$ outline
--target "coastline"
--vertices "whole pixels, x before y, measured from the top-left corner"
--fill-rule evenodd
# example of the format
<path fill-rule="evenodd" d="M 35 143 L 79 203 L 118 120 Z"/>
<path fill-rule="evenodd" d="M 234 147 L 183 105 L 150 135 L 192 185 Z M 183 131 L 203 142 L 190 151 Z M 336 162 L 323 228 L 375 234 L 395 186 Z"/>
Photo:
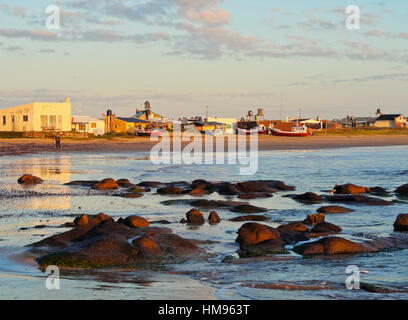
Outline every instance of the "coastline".
<path fill-rule="evenodd" d="M 401 146 L 408 145 L 408 136 L 400 135 L 383 135 L 361 136 L 314 136 L 302 138 L 267 136 L 258 136 L 258 148 L 261 151 L 276 150 L 309 150 L 360 147 Z M 136 137 L 134 138 L 96 139 L 85 140 L 69 139 L 63 139 L 62 144 L 62 152 L 108 152 L 135 151 L 144 152 L 149 151 L 156 143 L 145 137 Z M 8 156 L 39 153 L 43 152 L 58 153 L 55 149 L 55 141 L 52 139 L 22 139 L 0 139 L 0 156 Z M 184 146 L 189 143 L 183 143 Z"/>

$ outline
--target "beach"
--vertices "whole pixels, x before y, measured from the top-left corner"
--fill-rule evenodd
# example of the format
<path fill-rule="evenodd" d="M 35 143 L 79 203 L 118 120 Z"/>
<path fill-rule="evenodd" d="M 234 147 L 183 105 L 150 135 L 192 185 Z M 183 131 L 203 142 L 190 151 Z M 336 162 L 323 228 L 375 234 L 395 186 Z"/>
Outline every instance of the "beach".
<path fill-rule="evenodd" d="M 258 138 L 258 150 L 311 150 L 341 148 L 356 147 L 372 147 L 408 145 L 408 136 L 402 135 L 379 135 L 363 136 L 359 135 L 341 136 L 314 136 L 302 138 L 283 137 L 260 135 Z M 145 137 L 134 137 L 130 138 L 117 138 L 105 139 L 101 138 L 93 139 L 62 139 L 62 152 L 109 152 L 132 151 L 150 151 L 153 146 L 157 143 Z M 0 139 L 0 156 L 12 155 L 29 154 L 43 152 L 56 152 L 55 143 L 54 139 Z"/>

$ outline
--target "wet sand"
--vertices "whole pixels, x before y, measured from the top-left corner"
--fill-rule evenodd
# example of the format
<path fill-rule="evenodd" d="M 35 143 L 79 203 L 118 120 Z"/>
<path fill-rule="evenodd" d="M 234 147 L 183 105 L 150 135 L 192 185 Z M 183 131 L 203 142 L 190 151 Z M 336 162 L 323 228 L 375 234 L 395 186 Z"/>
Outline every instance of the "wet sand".
<path fill-rule="evenodd" d="M 298 150 L 358 147 L 393 146 L 402 145 L 408 145 L 408 136 L 396 135 L 376 136 L 314 136 L 302 138 L 267 136 L 258 136 L 258 146 L 259 150 Z M 130 151 L 149 151 L 156 143 L 145 137 L 136 137 L 134 138 L 96 139 L 87 140 L 67 139 L 63 139 L 62 144 L 62 152 L 107 152 Z M 54 139 L 0 139 L 0 156 L 28 154 L 42 152 L 56 152 L 55 143 Z"/>

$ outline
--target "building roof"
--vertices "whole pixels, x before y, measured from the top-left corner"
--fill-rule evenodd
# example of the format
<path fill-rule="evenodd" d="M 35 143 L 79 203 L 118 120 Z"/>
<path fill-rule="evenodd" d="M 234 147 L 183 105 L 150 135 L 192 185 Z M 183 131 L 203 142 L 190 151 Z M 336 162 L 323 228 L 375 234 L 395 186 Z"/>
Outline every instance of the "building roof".
<path fill-rule="evenodd" d="M 130 117 L 131 118 L 117 117 L 116 119 L 127 122 L 132 123 L 151 123 L 148 121 L 143 120 Z"/>
<path fill-rule="evenodd" d="M 382 115 L 378 118 L 375 120 L 379 121 L 383 120 L 394 121 L 396 117 L 397 118 L 399 117 L 403 114 L 384 114 Z"/>
<path fill-rule="evenodd" d="M 83 116 L 73 115 L 72 118 L 72 123 L 86 123 L 93 122 L 104 121 L 99 119 L 98 119 L 90 117 L 91 116 Z"/>
<path fill-rule="evenodd" d="M 143 116 L 146 112 L 146 110 L 142 110 L 137 112 L 136 113 L 133 117 L 134 118 L 139 118 Z M 162 116 L 154 112 L 150 111 L 151 113 L 152 114 L 153 114 L 159 117 L 163 118 Z"/>

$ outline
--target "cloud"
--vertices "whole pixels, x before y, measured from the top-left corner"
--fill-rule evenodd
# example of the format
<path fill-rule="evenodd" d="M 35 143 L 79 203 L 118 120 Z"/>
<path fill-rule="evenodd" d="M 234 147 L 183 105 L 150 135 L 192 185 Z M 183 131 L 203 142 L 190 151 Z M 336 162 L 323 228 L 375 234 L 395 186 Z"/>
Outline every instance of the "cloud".
<path fill-rule="evenodd" d="M 6 14 L 12 15 L 18 17 L 25 17 L 26 15 L 26 11 L 24 7 L 20 6 L 10 6 L 6 4 L 2 4 L 1 6 L 0 4 L 0 11 L 1 11 Z"/>
<path fill-rule="evenodd" d="M 196 22 L 211 25 L 215 24 L 220 25 L 225 24 L 229 22 L 230 16 L 229 12 L 223 9 L 217 8 L 224 0 L 171 0 L 178 6 L 179 14 L 183 17 L 192 22 Z"/>
<path fill-rule="evenodd" d="M 38 50 L 37 53 L 46 54 L 56 53 L 55 52 L 55 50 L 51 49 L 41 49 L 43 50 Z"/>
<path fill-rule="evenodd" d="M 7 29 L 0 29 L 0 37 L 13 38 L 25 38 L 33 40 L 49 41 L 53 41 L 57 40 L 57 34 L 54 33 L 49 31 L 39 30 L 29 30 Z"/>

